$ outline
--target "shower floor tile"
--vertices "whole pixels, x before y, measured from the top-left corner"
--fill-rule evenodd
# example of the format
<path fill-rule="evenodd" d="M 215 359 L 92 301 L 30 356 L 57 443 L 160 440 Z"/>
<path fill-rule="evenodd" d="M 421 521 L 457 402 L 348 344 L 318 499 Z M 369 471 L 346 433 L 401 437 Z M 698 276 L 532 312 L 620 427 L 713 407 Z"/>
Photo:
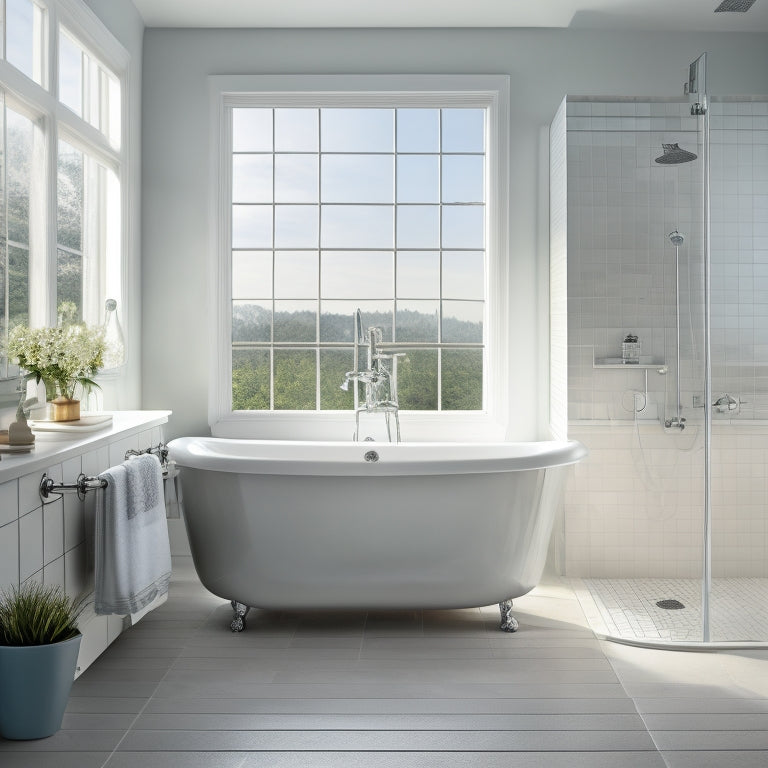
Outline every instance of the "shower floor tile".
<path fill-rule="evenodd" d="M 598 633 L 628 641 L 697 642 L 702 641 L 701 612 L 701 581 L 696 579 L 631 578 L 627 579 L 590 579 L 581 579 L 584 589 L 577 590 L 593 629 Z M 764 642 L 768 634 L 768 578 L 715 578 L 712 583 L 710 617 L 711 640 L 715 642 Z M 673 600 L 684 607 L 663 608 L 657 604 Z"/>

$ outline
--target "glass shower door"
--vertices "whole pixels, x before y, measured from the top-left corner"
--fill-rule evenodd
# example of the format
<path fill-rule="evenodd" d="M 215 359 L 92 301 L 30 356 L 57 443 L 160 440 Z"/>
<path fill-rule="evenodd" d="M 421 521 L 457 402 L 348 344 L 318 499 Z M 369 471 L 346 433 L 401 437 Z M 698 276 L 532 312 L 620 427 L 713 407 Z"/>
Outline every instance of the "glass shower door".
<path fill-rule="evenodd" d="M 712 401 L 711 482 L 711 558 L 710 635 L 713 642 L 768 641 L 768 386 L 768 97 L 739 98 L 735 99 L 712 99 L 710 106 L 710 300 Z"/>

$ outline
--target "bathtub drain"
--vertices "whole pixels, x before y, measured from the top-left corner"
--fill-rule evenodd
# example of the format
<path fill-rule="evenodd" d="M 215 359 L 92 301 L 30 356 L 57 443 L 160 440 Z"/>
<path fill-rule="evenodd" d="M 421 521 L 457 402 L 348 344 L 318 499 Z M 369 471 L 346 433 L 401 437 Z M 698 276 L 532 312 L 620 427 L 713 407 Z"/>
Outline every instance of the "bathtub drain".
<path fill-rule="evenodd" d="M 663 609 L 670 610 L 674 610 L 681 609 L 685 608 L 684 604 L 679 601 L 675 599 L 664 599 L 666 600 L 661 600 L 655 603 L 657 606 Z"/>

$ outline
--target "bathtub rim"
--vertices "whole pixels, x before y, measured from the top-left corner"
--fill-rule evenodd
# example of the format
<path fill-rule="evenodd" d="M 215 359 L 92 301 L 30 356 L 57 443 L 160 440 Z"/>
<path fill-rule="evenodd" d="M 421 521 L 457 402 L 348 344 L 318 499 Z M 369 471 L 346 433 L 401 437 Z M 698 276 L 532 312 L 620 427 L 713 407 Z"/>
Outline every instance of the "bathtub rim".
<path fill-rule="evenodd" d="M 180 468 L 236 473 L 317 476 L 391 476 L 464 474 L 528 471 L 572 465 L 582 460 L 589 453 L 583 444 L 575 440 L 456 443 L 413 442 L 397 444 L 369 442 L 357 443 L 346 441 L 295 441 L 191 436 L 177 438 L 169 442 L 169 456 Z M 379 458 L 375 461 L 367 461 L 365 455 L 374 450 Z M 271 455 L 254 454 L 255 448 L 270 449 Z M 205 446 L 215 446 L 227 452 L 206 450 Z M 235 452 L 236 448 L 245 449 L 245 454 Z M 468 458 L 468 452 L 482 455 Z M 313 456 L 306 453 L 307 449 L 316 451 Z"/>

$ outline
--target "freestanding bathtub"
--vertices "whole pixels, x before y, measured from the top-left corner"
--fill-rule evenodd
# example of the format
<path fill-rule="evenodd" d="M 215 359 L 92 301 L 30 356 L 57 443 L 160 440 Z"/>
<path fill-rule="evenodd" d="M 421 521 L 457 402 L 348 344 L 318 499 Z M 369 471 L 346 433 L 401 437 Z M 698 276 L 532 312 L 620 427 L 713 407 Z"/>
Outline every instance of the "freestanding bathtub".
<path fill-rule="evenodd" d="M 511 599 L 528 593 L 540 580 L 566 468 L 587 454 L 579 442 L 461 443 L 367 443 L 268 441 L 186 436 L 169 442 L 170 455 L 181 469 L 186 524 L 195 568 L 205 588 L 233 603 L 233 631 L 242 630 L 249 607 L 268 609 L 366 608 L 463 608 L 500 603 L 503 630 L 514 631 L 518 624 L 511 615 Z"/>

